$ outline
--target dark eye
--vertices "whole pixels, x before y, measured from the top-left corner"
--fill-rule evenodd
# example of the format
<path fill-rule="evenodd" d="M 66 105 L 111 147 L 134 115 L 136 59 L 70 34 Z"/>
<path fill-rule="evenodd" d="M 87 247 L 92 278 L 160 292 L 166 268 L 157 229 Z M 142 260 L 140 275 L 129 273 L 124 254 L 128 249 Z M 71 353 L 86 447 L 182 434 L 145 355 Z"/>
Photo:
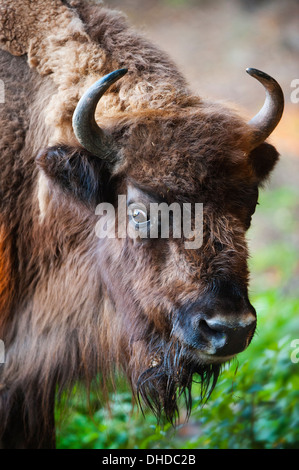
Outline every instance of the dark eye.
<path fill-rule="evenodd" d="M 147 213 L 142 210 L 138 208 L 134 208 L 131 212 L 130 215 L 134 223 L 138 224 L 142 223 L 147 222 Z"/>
<path fill-rule="evenodd" d="M 134 204 L 136 203 L 132 204 L 128 207 L 128 213 L 130 221 L 132 225 L 142 238 L 147 237 L 148 227 L 149 229 L 150 224 L 150 220 L 149 220 L 146 207 L 142 204 Z"/>

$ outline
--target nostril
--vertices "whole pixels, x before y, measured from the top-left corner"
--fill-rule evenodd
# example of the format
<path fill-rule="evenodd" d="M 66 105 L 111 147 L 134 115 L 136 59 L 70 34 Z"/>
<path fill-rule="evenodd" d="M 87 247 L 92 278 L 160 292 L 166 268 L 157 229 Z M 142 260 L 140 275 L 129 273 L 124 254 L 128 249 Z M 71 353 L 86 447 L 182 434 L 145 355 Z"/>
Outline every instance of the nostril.
<path fill-rule="evenodd" d="M 256 325 L 256 318 L 251 314 L 246 316 L 246 318 L 231 318 L 222 317 L 219 315 L 213 318 L 209 318 L 205 319 L 206 326 L 205 329 L 209 329 L 211 336 L 212 334 L 217 341 L 217 345 L 214 340 L 214 344 L 217 348 L 217 354 L 226 355 L 233 355 L 244 350 L 250 342 L 254 333 Z M 221 337 L 224 338 L 222 342 L 217 339 Z"/>
<path fill-rule="evenodd" d="M 200 331 L 200 332 L 209 336 L 219 335 L 220 330 L 216 328 L 215 329 L 213 325 L 210 325 L 208 320 L 201 319 L 198 324 L 198 328 Z"/>
<path fill-rule="evenodd" d="M 225 323 L 220 323 L 212 319 L 208 319 L 207 318 L 206 323 L 210 329 L 216 332 L 223 331 L 227 329 L 227 327 Z"/>
<path fill-rule="evenodd" d="M 221 357 L 228 356 L 232 356 L 246 349 L 252 338 L 255 330 L 256 322 L 256 317 L 250 312 L 243 315 L 225 315 L 217 314 L 212 316 L 202 313 L 192 318 L 192 334 L 190 337 L 194 346 L 208 354 Z"/>
<path fill-rule="evenodd" d="M 198 323 L 197 328 L 199 335 L 205 339 L 206 340 L 212 342 L 215 347 L 221 347 L 225 344 L 226 340 L 226 335 L 224 331 L 219 328 L 220 329 L 216 328 L 210 326 L 208 321 L 204 319 L 201 318 Z"/>

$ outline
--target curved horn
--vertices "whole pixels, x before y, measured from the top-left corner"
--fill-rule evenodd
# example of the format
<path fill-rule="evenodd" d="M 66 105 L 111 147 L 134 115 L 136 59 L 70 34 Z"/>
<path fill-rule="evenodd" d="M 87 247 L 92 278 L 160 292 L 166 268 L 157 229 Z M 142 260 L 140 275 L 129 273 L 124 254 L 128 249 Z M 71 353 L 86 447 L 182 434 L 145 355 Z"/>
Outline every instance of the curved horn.
<path fill-rule="evenodd" d="M 280 85 L 272 77 L 261 71 L 253 68 L 247 68 L 246 72 L 250 75 L 255 78 L 264 86 L 266 93 L 265 101 L 263 106 L 256 116 L 249 121 L 248 125 L 252 128 L 256 130 L 253 137 L 252 146 L 252 150 L 262 143 L 263 143 L 272 132 L 280 121 L 284 107 L 284 96 Z"/>
<path fill-rule="evenodd" d="M 102 159 L 108 159 L 109 152 L 105 155 L 105 141 L 107 143 L 107 139 L 103 130 L 97 125 L 95 118 L 95 113 L 98 102 L 110 86 L 126 74 L 128 70 L 126 69 L 119 69 L 108 74 L 100 79 L 89 88 L 80 99 L 74 112 L 72 122 L 75 135 L 80 144 L 87 150 Z"/>

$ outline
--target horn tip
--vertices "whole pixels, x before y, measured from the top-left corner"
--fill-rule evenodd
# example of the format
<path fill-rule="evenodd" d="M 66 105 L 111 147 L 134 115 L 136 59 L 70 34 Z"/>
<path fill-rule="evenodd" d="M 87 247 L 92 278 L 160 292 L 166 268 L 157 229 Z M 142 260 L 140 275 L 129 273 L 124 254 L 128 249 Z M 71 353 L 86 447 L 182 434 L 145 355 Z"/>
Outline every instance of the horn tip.
<path fill-rule="evenodd" d="M 246 72 L 251 76 L 262 82 L 262 81 L 266 81 L 269 83 L 277 83 L 275 79 L 266 73 L 258 69 L 249 67 L 250 68 L 246 68 Z"/>
<path fill-rule="evenodd" d="M 100 79 L 98 82 L 99 84 L 106 83 L 110 86 L 111 85 L 115 82 L 121 78 L 128 72 L 128 68 L 123 68 L 112 71 L 108 74 Z"/>
<path fill-rule="evenodd" d="M 125 75 L 128 71 L 128 68 L 124 67 L 122 68 L 117 70 L 114 72 L 119 73 L 117 74 L 121 77 Z"/>
<path fill-rule="evenodd" d="M 269 76 L 268 75 L 260 70 L 256 69 L 257 68 L 248 67 L 247 69 L 246 67 L 246 72 L 251 76 L 255 77 L 257 76 L 263 78 L 261 77 L 265 78 Z"/>

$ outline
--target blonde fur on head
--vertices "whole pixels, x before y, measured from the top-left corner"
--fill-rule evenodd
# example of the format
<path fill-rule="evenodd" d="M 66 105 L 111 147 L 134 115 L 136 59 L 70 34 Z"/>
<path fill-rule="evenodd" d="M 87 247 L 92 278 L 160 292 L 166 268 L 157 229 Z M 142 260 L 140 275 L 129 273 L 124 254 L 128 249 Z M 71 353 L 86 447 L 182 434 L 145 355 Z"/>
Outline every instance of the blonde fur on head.
<path fill-rule="evenodd" d="M 54 35 L 64 30 L 69 32 L 74 15 L 60 0 L 1 0 L 0 7 L 0 24 L 1 32 L 0 43 L 2 48 L 14 55 L 19 56 L 30 52 L 31 59 L 35 58 L 33 53 L 37 46 L 43 44 L 50 32 Z"/>
<path fill-rule="evenodd" d="M 33 2 L 29 0 L 0 0 L 0 47 L 15 55 L 28 54 L 28 63 L 31 68 L 35 68 L 41 76 L 50 75 L 58 91 L 51 99 L 45 111 L 46 123 L 51 130 L 52 137 L 47 144 L 51 145 L 59 141 L 67 142 L 73 138 L 72 115 L 79 100 L 83 94 L 97 79 L 113 70 L 124 66 L 129 68 L 129 73 L 118 86 L 119 93 L 113 93 L 114 87 L 103 98 L 97 109 L 96 119 L 101 122 L 104 116 L 126 111 L 130 112 L 150 108 L 156 109 L 177 106 L 191 99 L 184 79 L 168 58 L 145 39 L 130 29 L 123 14 L 99 6 L 95 7 L 94 2 L 74 1 L 69 3 L 77 8 L 77 10 L 68 9 L 60 0 L 37 0 Z M 105 33 L 100 32 L 102 42 L 92 36 L 103 22 L 112 34 L 109 44 Z M 93 21 L 93 9 L 98 10 L 94 29 L 88 30 L 80 17 L 90 15 L 88 21 Z M 172 76 L 168 74 L 170 65 L 173 69 Z M 149 71 L 149 67 L 160 76 Z M 111 43 L 115 45 L 110 51 Z"/>
<path fill-rule="evenodd" d="M 6 1 L 0 0 L 0 47 L 16 56 L 28 54 L 28 63 L 31 68 L 35 68 L 41 76 L 50 75 L 57 88 L 57 94 L 50 100 L 45 114 L 47 118 L 47 125 L 52 127 L 52 138 L 49 144 L 72 137 L 71 117 L 84 87 L 88 88 L 98 77 L 97 75 L 105 59 L 105 53 L 97 46 L 92 44 L 84 29 L 84 25 L 75 12 L 64 6 L 60 0 L 12 0 Z"/>

